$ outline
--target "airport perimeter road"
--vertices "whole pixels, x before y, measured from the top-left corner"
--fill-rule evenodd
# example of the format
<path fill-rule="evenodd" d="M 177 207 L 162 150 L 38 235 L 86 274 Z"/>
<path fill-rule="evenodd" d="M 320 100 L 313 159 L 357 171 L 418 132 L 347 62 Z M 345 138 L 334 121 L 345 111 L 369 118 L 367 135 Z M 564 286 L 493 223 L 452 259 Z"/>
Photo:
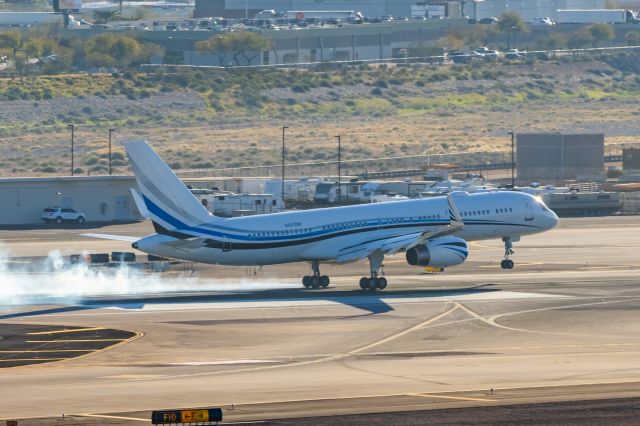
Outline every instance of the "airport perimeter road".
<path fill-rule="evenodd" d="M 0 330 L 29 333 L 37 324 L 37 339 L 45 340 L 48 326 L 52 342 L 60 334 L 70 341 L 69 330 L 119 330 L 137 333 L 135 340 L 118 342 L 112 348 L 96 344 L 95 352 L 66 360 L 0 369 L 0 419 L 83 415 L 70 421 L 139 424 L 151 409 L 222 405 L 228 422 L 371 413 L 404 412 L 421 423 L 420 410 L 478 407 L 499 417 L 503 405 L 574 401 L 571 410 L 593 409 L 593 418 L 618 406 L 627 419 L 634 417 L 633 407 L 620 398 L 640 398 L 640 256 L 640 233 L 637 218 L 569 219 L 558 230 L 525 239 L 516 248 L 517 269 L 502 272 L 496 265 L 502 250 L 498 242 L 482 242 L 472 251 L 473 263 L 449 274 L 424 276 L 400 263 L 401 258 L 391 258 L 386 270 L 390 283 L 389 290 L 375 295 L 354 290 L 365 264 L 359 263 L 342 268 L 331 267 L 332 287 L 322 292 L 297 288 L 299 265 L 266 268 L 257 277 L 243 280 L 226 279 L 227 287 L 209 287 L 207 279 L 230 269 L 202 268 L 200 279 L 187 289 L 182 278 L 161 279 L 162 285 L 143 294 L 82 297 L 80 292 L 66 304 L 26 304 L 1 307 Z M 538 408 L 529 407 L 522 419 L 545 421 Z M 70 248 L 76 239 L 62 236 L 44 240 Z M 4 349 L 0 338 L 0 359 L 15 355 L 15 349 Z M 4 245 L 27 248 L 15 239 Z M 560 405 L 547 406 L 550 414 Z M 170 291 L 173 282 L 180 291 Z M 63 348 L 56 346 L 57 357 Z"/>

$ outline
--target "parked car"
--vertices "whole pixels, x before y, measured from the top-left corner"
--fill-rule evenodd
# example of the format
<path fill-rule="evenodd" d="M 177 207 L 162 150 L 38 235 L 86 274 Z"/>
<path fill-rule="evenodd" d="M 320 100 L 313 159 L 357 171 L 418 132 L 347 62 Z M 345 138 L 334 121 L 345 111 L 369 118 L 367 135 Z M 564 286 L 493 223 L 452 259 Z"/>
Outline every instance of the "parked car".
<path fill-rule="evenodd" d="M 80 224 L 84 223 L 86 221 L 86 217 L 84 213 L 78 212 L 71 208 L 61 207 L 57 207 L 48 207 L 43 210 L 42 216 L 42 220 L 46 223 L 56 222 L 56 223 L 60 224 L 64 222 L 76 222 Z"/>
<path fill-rule="evenodd" d="M 480 24 L 487 25 L 496 24 L 498 23 L 498 19 L 495 17 L 486 17 L 481 19 L 477 22 Z"/>
<path fill-rule="evenodd" d="M 524 53 L 526 52 L 522 52 L 517 49 L 510 49 L 505 52 L 505 58 L 509 60 L 516 60 L 525 58 Z"/>

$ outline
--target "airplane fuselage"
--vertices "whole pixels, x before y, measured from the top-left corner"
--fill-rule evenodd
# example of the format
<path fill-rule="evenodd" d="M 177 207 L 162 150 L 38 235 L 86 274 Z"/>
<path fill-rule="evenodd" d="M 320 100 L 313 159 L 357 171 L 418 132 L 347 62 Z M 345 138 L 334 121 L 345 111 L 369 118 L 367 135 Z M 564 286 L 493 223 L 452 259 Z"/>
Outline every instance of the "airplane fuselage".
<path fill-rule="evenodd" d="M 341 251 L 371 241 L 382 240 L 413 232 L 426 232 L 449 223 L 450 215 L 446 196 L 433 198 L 279 213 L 235 218 L 192 226 L 181 223 L 171 224 L 187 234 L 175 232 L 151 235 L 136 242 L 136 248 L 155 255 L 206 263 L 230 265 L 262 265 L 304 261 L 330 261 L 337 258 Z M 503 191 L 473 194 L 462 193 L 453 195 L 464 225 L 463 229 L 452 234 L 467 241 L 506 237 L 514 237 L 546 231 L 557 224 L 557 216 L 535 197 L 524 193 Z M 172 240 L 194 236 L 206 238 L 206 244 L 191 248 L 182 244 L 179 250 L 171 245 Z M 163 214 L 152 210 L 158 206 L 147 206 L 152 213 Z"/>

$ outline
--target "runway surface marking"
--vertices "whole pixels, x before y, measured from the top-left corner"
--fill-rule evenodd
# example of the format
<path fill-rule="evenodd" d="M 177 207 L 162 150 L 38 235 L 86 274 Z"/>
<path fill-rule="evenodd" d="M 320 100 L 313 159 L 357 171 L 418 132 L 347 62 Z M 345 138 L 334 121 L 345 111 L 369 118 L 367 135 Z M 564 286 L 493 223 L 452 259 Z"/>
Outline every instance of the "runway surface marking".
<path fill-rule="evenodd" d="M 110 419 L 123 420 L 139 421 L 147 423 L 151 422 L 150 421 L 150 419 L 145 419 L 133 417 L 117 416 L 111 415 L 93 414 L 89 414 L 83 413 L 85 414 L 79 414 L 75 416 L 98 418 Z"/>
<path fill-rule="evenodd" d="M 132 342 L 144 336 L 144 332 L 135 332 L 134 331 L 135 335 L 127 339 L 121 341 L 115 344 L 80 356 L 72 358 L 66 358 L 69 359 L 78 360 L 86 357 L 91 356 L 111 350 L 124 345 Z"/>
<path fill-rule="evenodd" d="M 580 336 L 579 334 L 569 333 L 563 333 L 542 331 L 525 329 L 518 328 L 505 326 L 494 322 L 480 315 L 462 304 L 456 303 L 460 308 L 475 318 L 493 327 L 499 328 L 511 331 L 531 333 L 540 334 L 550 335 L 569 336 Z"/>
<path fill-rule="evenodd" d="M 522 314 L 539 312 L 551 310 L 557 310 L 571 308 L 575 308 L 593 306 L 628 302 L 632 301 L 636 301 L 640 300 L 640 298 L 634 297 L 626 298 L 622 300 L 614 300 L 604 301 L 585 303 L 566 305 L 551 307 L 540 308 L 517 311 L 504 313 L 491 316 L 486 320 L 495 325 L 497 319 L 507 316 L 510 316 Z M 600 298 L 595 296 L 593 298 Z"/>
<path fill-rule="evenodd" d="M 177 378 L 211 376 L 216 375 L 259 371 L 283 368 L 290 368 L 340 360 L 357 354 L 367 349 L 390 341 L 435 322 L 447 316 L 458 309 L 458 306 L 454 306 L 446 311 L 425 320 L 406 329 L 392 335 L 344 353 L 335 354 L 316 359 L 289 364 L 282 364 L 242 368 L 231 370 L 225 370 L 209 372 L 181 374 L 161 377 L 163 379 L 169 379 L 173 380 Z M 152 377 L 139 377 L 131 378 L 127 377 L 124 379 L 133 380 L 148 380 Z M 112 379 L 117 376 L 102 376 L 101 379 Z M 117 378 L 122 378 L 122 375 Z"/>
<path fill-rule="evenodd" d="M 206 361 L 180 362 L 181 363 L 169 363 L 169 365 L 184 366 L 196 366 L 219 365 L 223 365 L 246 364 L 255 364 L 276 363 L 282 361 L 265 359 L 261 360 L 246 360 L 241 359 L 237 360 L 228 360 Z"/>
<path fill-rule="evenodd" d="M 553 294 L 504 291 L 498 291 L 476 292 L 470 291 L 470 294 L 452 294 L 428 297 L 381 296 L 352 296 L 338 297 L 334 296 L 323 298 L 317 297 L 306 299 L 241 301 L 214 301 L 203 303 L 148 303 L 141 307 L 137 304 L 130 307 L 125 303 L 118 306 L 110 306 L 106 305 L 102 307 L 123 313 L 153 311 L 170 311 L 220 309 L 284 308 L 297 307 L 316 307 L 349 305 L 358 306 L 389 304 L 426 303 L 432 302 L 437 303 L 455 301 L 489 301 L 527 299 L 574 298 L 573 296 Z M 70 315 L 103 315 L 104 313 L 76 313 Z M 453 289 L 450 293 L 457 293 Z"/>
<path fill-rule="evenodd" d="M 30 353 L 53 352 L 91 352 L 96 350 L 94 349 L 68 349 L 46 350 L 42 350 L 36 349 L 34 350 L 0 350 L 0 353 Z"/>
<path fill-rule="evenodd" d="M 0 362 L 9 362 L 28 361 L 57 361 L 69 359 L 70 358 L 12 358 L 8 359 L 0 359 Z"/>
<path fill-rule="evenodd" d="M 396 339 L 419 329 L 437 321 L 447 316 L 457 310 L 460 306 L 454 306 L 448 310 L 417 324 L 406 329 L 400 332 L 394 334 L 385 338 L 361 347 L 352 350 L 346 353 L 347 354 L 337 355 L 337 358 L 343 358 L 349 355 L 355 354 L 364 351 L 368 349 L 388 342 Z"/>
<path fill-rule="evenodd" d="M 26 334 L 29 335 L 39 335 L 58 334 L 78 332 L 95 331 L 99 330 L 103 330 L 106 328 L 102 327 L 92 327 L 88 328 L 68 329 L 37 332 L 31 332 Z"/>
<path fill-rule="evenodd" d="M 413 396 L 429 398 L 433 398 L 453 400 L 469 401 L 492 402 L 497 402 L 497 400 L 493 399 L 484 398 L 464 397 L 448 396 L 431 394 L 423 393 L 417 393 L 415 394 L 406 394 L 409 396 Z"/>
<path fill-rule="evenodd" d="M 25 343 L 63 343 L 92 342 L 107 342 L 112 341 L 116 342 L 121 341 L 126 339 L 121 338 L 115 339 L 67 339 L 45 340 L 26 340 Z"/>

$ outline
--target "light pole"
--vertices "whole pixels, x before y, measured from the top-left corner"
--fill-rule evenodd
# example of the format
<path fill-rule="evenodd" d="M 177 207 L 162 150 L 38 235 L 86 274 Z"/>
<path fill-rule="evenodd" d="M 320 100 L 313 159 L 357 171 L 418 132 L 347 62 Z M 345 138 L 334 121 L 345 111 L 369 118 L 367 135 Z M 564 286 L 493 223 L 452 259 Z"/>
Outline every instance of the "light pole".
<path fill-rule="evenodd" d="M 69 124 L 68 126 L 71 130 L 71 176 L 74 176 L 74 126 L 73 124 Z"/>
<path fill-rule="evenodd" d="M 116 130 L 114 129 L 110 129 L 108 130 L 109 142 L 109 175 L 112 175 L 112 133 Z"/>
<path fill-rule="evenodd" d="M 514 144 L 515 138 L 515 133 L 513 132 L 508 132 L 509 135 L 511 135 L 511 171 L 512 191 L 516 190 L 515 189 L 515 159 L 514 154 L 515 148 Z"/>
<path fill-rule="evenodd" d="M 284 194 L 285 184 L 285 130 L 288 129 L 288 126 L 282 126 L 282 166 L 281 164 L 282 170 L 282 181 L 281 194 L 283 203 L 284 203 L 285 193 Z"/>
<path fill-rule="evenodd" d="M 342 188 L 341 187 L 341 136 L 336 134 L 335 138 L 337 138 L 338 144 L 338 161 L 337 165 L 338 179 L 338 203 L 342 202 L 341 201 Z"/>

